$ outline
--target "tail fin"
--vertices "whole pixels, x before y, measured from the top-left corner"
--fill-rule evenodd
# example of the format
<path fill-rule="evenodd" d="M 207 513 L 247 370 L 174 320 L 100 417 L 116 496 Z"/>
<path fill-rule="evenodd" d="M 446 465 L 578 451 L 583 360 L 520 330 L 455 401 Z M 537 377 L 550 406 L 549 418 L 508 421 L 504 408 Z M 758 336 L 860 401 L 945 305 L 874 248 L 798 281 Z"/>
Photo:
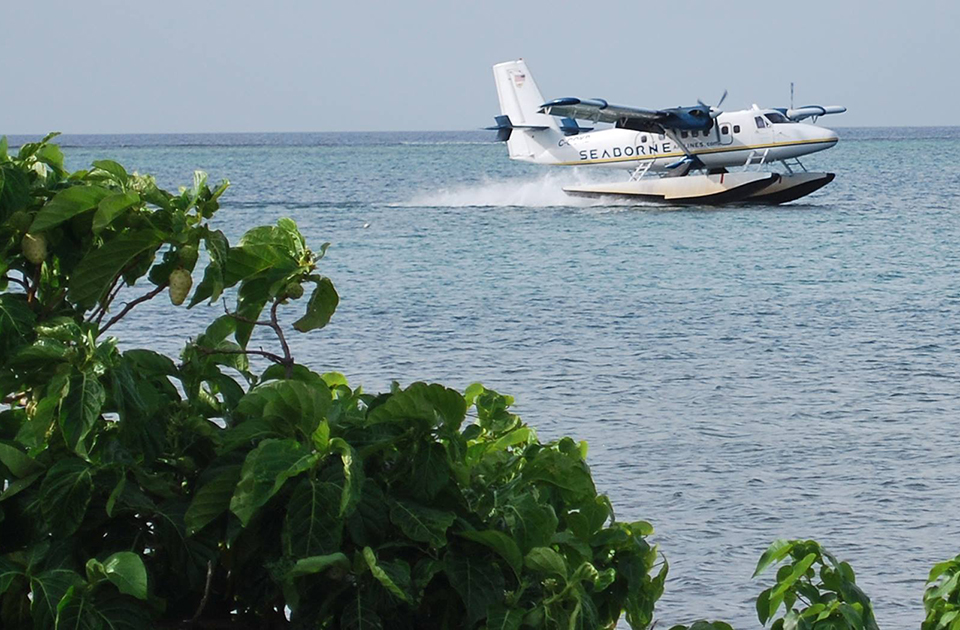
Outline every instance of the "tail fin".
<path fill-rule="evenodd" d="M 498 139 L 506 139 L 510 157 L 514 159 L 535 161 L 537 157 L 556 145 L 557 140 L 564 135 L 553 116 L 539 113 L 540 106 L 545 102 L 523 59 L 498 64 L 493 67 L 502 117 L 498 117 L 498 128 L 507 130 L 498 135 Z M 503 116 L 508 117 L 505 122 Z"/>

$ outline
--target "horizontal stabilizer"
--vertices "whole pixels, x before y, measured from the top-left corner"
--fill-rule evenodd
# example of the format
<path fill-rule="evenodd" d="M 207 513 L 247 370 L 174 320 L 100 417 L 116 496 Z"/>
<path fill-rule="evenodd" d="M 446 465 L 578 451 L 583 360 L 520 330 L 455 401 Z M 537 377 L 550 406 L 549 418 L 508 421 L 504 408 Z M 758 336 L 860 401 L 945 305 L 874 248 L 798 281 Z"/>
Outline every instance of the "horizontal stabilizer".
<path fill-rule="evenodd" d="M 593 130 L 593 127 L 580 127 L 575 119 L 565 117 L 560 119 L 560 129 L 566 136 L 577 135 L 581 133 L 585 133 Z"/>
<path fill-rule="evenodd" d="M 531 125 L 514 125 L 508 115 L 495 116 L 496 126 L 486 127 L 485 130 L 490 130 L 498 132 L 496 140 L 498 141 L 505 142 L 509 140 L 513 129 L 543 130 L 549 128 L 545 126 Z"/>

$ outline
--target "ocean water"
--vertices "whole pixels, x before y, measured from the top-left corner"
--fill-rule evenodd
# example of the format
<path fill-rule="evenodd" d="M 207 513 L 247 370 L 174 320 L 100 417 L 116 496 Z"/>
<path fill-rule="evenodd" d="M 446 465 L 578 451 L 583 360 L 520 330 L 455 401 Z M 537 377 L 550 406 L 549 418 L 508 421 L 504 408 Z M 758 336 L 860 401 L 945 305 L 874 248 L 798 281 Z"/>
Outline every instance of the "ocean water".
<path fill-rule="evenodd" d="M 814 537 L 855 568 L 883 629 L 917 628 L 922 618 L 922 588 L 929 567 L 960 552 L 960 128 L 843 129 L 838 147 L 805 159 L 808 168 L 837 172 L 835 182 L 806 199 L 779 207 L 675 208 L 610 205 L 566 198 L 560 186 L 599 177 L 590 171 L 556 170 L 515 163 L 484 132 L 360 134 L 237 134 L 166 136 L 66 136 L 61 139 L 71 169 L 107 157 L 156 176 L 163 186 L 189 185 L 195 168 L 232 181 L 215 224 L 235 240 L 248 228 L 287 216 L 295 219 L 311 244 L 333 243 L 320 269 L 335 281 L 342 304 L 327 329 L 291 339 L 296 359 L 320 371 L 339 370 L 369 391 L 386 390 L 391 382 L 437 381 L 462 389 L 476 380 L 517 398 L 517 411 L 546 439 L 567 435 L 590 442 L 589 460 L 599 488 L 610 496 L 621 520 L 649 520 L 672 569 L 657 615 L 663 627 L 701 617 L 729 620 L 736 628 L 758 628 L 752 601 L 773 577 L 750 578 L 761 551 L 776 537 Z M 184 338 L 196 334 L 221 308 L 175 309 L 162 299 L 143 306 L 139 326 L 116 327 L 121 336 L 176 355 Z"/>

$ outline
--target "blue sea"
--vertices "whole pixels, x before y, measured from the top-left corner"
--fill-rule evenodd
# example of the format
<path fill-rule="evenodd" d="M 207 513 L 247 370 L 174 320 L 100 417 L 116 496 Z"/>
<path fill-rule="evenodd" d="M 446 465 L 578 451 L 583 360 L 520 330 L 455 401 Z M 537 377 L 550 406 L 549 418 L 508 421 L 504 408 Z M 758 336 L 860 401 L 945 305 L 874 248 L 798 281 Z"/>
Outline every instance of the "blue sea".
<path fill-rule="evenodd" d="M 340 371 L 370 392 L 425 379 L 463 388 L 476 381 L 516 397 L 516 409 L 546 440 L 568 435 L 590 443 L 589 461 L 599 487 L 611 497 L 620 520 L 649 520 L 670 566 L 670 580 L 657 610 L 661 628 L 701 617 L 729 620 L 736 628 L 758 628 L 753 599 L 774 577 L 750 578 L 759 555 L 774 538 L 815 538 L 855 568 L 883 629 L 916 628 L 923 617 L 922 588 L 930 566 L 960 553 L 960 128 L 841 129 L 838 147 L 805 159 L 807 168 L 837 172 L 836 181 L 806 199 L 779 207 L 674 208 L 600 204 L 565 197 L 561 185 L 601 177 L 588 171 L 560 170 L 514 163 L 485 132 L 65 136 L 61 138 L 70 168 L 87 167 L 93 159 L 112 158 L 173 188 L 190 183 L 195 168 L 232 182 L 213 224 L 234 240 L 252 226 L 292 217 L 314 247 L 332 243 L 320 270 L 334 280 L 342 301 L 328 328 L 292 339 L 294 356 L 317 371 Z M 174 308 L 164 299 L 144 305 L 139 324 L 115 328 L 123 338 L 176 355 L 184 338 L 197 334 L 223 307 Z M 300 305 L 285 315 L 290 323 L 298 316 Z"/>

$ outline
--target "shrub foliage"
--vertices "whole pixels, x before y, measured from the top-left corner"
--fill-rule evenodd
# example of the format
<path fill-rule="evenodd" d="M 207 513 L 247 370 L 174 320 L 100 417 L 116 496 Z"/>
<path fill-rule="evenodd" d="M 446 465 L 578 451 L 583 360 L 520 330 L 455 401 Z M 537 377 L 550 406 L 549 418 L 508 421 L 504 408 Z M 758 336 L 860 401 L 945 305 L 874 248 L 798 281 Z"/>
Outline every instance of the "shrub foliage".
<path fill-rule="evenodd" d="M 311 252 L 291 219 L 250 230 L 235 245 L 210 224 L 228 183 L 210 186 L 203 172 L 176 195 L 160 189 L 154 180 L 105 159 L 72 174 L 64 168 L 62 151 L 47 138 L 9 157 L 5 141 L 0 148 L 0 497 L 0 627 L 9 628 L 271 627 L 376 628 L 610 628 L 624 615 L 634 628 L 648 628 L 668 569 L 646 538 L 653 530 L 646 522 L 618 522 L 606 497 L 598 494 L 584 459 L 587 446 L 569 439 L 544 444 L 510 409 L 512 399 L 474 384 L 464 394 L 437 384 L 418 383 L 378 395 L 367 394 L 336 373 L 318 374 L 295 362 L 278 310 L 300 308 L 294 329 L 306 333 L 326 326 L 339 300 L 331 281 L 316 270 L 326 246 Z M 234 303 L 188 343 L 177 360 L 107 335 L 125 317 L 130 330 L 139 305 L 168 291 L 173 303 Z M 247 345 L 257 327 L 276 338 L 272 351 Z M 312 289 L 299 308 L 304 284 Z"/>

